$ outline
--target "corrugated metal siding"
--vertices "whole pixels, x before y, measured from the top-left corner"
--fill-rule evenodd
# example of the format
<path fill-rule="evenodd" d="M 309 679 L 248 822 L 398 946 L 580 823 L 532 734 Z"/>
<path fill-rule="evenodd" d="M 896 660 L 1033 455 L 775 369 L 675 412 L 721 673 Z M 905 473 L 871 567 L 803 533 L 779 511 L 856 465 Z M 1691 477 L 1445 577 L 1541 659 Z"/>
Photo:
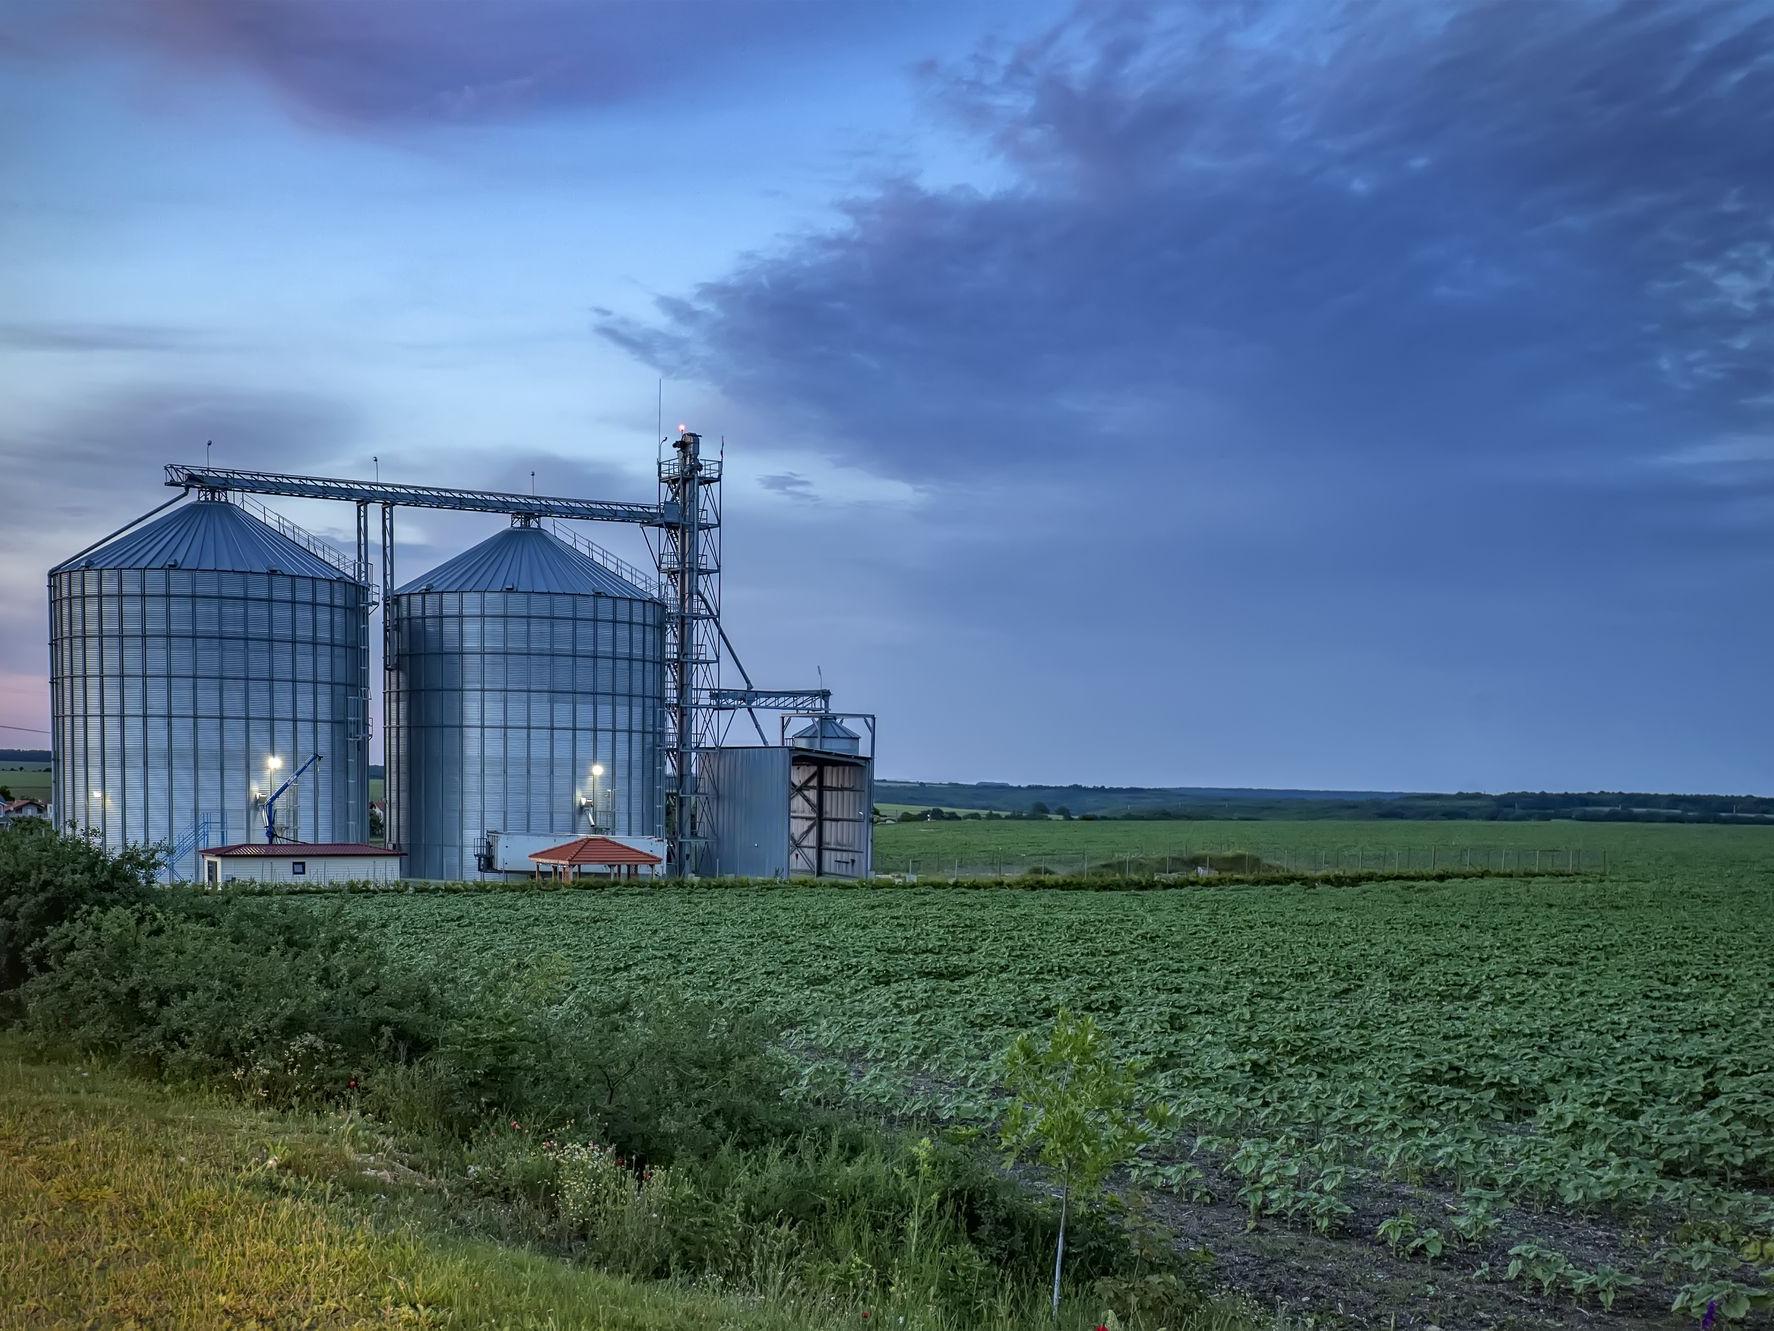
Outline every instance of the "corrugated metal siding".
<path fill-rule="evenodd" d="M 389 602 L 395 653 L 387 704 L 388 839 L 405 850 L 410 877 L 444 880 L 483 877 L 474 859 L 486 831 L 567 839 L 590 830 L 579 800 L 593 795 L 592 765 L 601 763 L 599 829 L 622 835 L 659 835 L 663 819 L 664 606 L 636 590 L 621 596 L 586 589 L 626 583 L 540 529 L 515 527 L 410 583 Z"/>
<path fill-rule="evenodd" d="M 699 778 L 712 796 L 712 832 L 698 872 L 711 877 L 727 876 L 781 878 L 790 876 L 788 790 L 790 749 L 781 747 L 731 747 L 709 750 L 699 757 Z"/>
<path fill-rule="evenodd" d="M 338 568 L 236 506 L 220 500 L 200 500 L 174 509 L 163 517 L 125 533 L 85 555 L 55 567 L 51 574 L 76 569 L 168 569 L 276 573 L 333 581 L 349 581 Z"/>
<path fill-rule="evenodd" d="M 279 817 L 291 836 L 314 841 L 361 841 L 367 838 L 368 769 L 366 707 L 368 680 L 367 589 L 230 504 L 204 501 L 173 514 L 215 513 L 196 524 L 210 532 L 248 528 L 250 539 L 225 544 L 196 538 L 184 548 L 192 559 L 302 558 L 325 571 L 325 577 L 229 570 L 64 566 L 50 576 L 52 740 L 57 818 L 94 831 L 113 849 L 129 843 L 177 843 L 207 819 L 203 845 L 255 839 L 261 820 L 253 805 L 253 788 L 264 784 L 266 755 L 282 757 L 285 775 L 314 752 L 323 758 L 279 804 Z M 170 868 L 176 877 L 195 878 L 201 868 L 195 845 Z M 114 542 L 92 558 L 121 557 Z"/>
<path fill-rule="evenodd" d="M 539 527 L 513 525 L 398 589 L 400 596 L 424 591 L 487 592 L 518 591 L 610 596 L 628 599 L 650 599 L 647 593 Z"/>

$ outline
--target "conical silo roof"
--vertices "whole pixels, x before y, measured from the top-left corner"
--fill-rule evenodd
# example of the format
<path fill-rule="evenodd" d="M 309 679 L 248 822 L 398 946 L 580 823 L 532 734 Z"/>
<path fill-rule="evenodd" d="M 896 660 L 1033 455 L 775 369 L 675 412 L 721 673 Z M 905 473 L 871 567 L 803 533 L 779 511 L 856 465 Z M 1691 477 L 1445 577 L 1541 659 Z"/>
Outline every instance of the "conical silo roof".
<path fill-rule="evenodd" d="M 93 550 L 57 565 L 51 573 L 83 569 L 177 569 L 281 574 L 331 580 L 346 580 L 345 572 L 232 503 L 219 500 L 200 500 L 175 508 L 166 515 L 121 534 Z"/>
<path fill-rule="evenodd" d="M 824 716 L 810 722 L 792 735 L 791 739 L 795 747 L 839 753 L 860 754 L 860 735 L 835 717 Z"/>
<path fill-rule="evenodd" d="M 565 593 L 651 600 L 651 595 L 538 526 L 513 526 L 499 532 L 399 588 L 397 594 L 468 591 Z"/>

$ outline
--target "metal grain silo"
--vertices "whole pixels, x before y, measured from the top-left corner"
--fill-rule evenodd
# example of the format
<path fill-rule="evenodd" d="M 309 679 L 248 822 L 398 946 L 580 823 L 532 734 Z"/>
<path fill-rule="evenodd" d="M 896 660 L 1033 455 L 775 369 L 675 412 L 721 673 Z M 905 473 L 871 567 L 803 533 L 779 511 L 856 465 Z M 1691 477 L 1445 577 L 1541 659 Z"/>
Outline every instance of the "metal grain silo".
<path fill-rule="evenodd" d="M 658 836 L 663 822 L 662 767 L 664 605 L 647 592 L 528 520 L 523 519 L 397 590 L 388 607 L 393 645 L 387 695 L 388 839 L 404 848 L 409 877 L 451 880 L 484 876 L 488 836 L 566 840 L 595 828 L 619 836 Z"/>
<path fill-rule="evenodd" d="M 98 833 L 108 846 L 162 842 L 173 849 L 172 876 L 194 878 L 202 846 L 263 839 L 257 796 L 264 794 L 271 759 L 285 776 L 314 753 L 321 758 L 279 808 L 279 826 L 291 840 L 364 841 L 368 814 L 368 588 L 342 559 L 284 534 L 223 497 L 202 497 L 124 532 L 50 570 L 49 579 L 55 818 Z"/>

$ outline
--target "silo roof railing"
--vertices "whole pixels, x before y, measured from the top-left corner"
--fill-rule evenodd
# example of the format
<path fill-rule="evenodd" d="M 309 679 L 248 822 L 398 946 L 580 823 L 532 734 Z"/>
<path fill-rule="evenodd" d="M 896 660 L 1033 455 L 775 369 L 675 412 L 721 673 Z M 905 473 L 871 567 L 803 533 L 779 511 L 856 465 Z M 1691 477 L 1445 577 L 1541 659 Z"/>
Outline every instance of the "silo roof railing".
<path fill-rule="evenodd" d="M 370 584 L 372 576 L 372 566 L 367 562 L 358 562 L 293 522 L 244 494 L 228 494 L 227 499 L 289 539 L 299 544 L 357 581 Z"/>
<path fill-rule="evenodd" d="M 551 524 L 553 534 L 630 584 L 656 599 L 663 597 L 663 590 L 651 573 L 617 556 L 560 522 L 555 522 Z"/>

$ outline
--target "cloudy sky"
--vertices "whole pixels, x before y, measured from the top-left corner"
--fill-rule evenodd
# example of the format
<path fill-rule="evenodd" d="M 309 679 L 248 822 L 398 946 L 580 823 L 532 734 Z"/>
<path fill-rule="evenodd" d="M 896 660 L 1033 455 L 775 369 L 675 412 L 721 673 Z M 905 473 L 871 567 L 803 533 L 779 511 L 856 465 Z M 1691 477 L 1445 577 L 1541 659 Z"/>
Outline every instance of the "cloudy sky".
<path fill-rule="evenodd" d="M 759 682 L 833 685 L 841 705 L 880 712 L 883 775 L 937 779 L 1438 789 L 1519 787 L 1774 791 L 1768 683 L 1774 574 L 1774 16 L 1765 4 L 1303 0 L 1290 4 L 555 3 L 550 0 L 0 0 L 0 535 L 0 722 L 46 725 L 43 568 L 163 500 L 161 464 L 213 454 L 216 464 L 510 488 L 650 498 L 659 378 L 668 418 L 727 441 L 727 623 Z M 415 573 L 492 529 L 487 518 L 403 517 L 402 573 Z M 294 503 L 288 515 L 323 534 L 344 534 L 348 513 Z M 633 532 L 598 537 L 639 557 Z"/>

